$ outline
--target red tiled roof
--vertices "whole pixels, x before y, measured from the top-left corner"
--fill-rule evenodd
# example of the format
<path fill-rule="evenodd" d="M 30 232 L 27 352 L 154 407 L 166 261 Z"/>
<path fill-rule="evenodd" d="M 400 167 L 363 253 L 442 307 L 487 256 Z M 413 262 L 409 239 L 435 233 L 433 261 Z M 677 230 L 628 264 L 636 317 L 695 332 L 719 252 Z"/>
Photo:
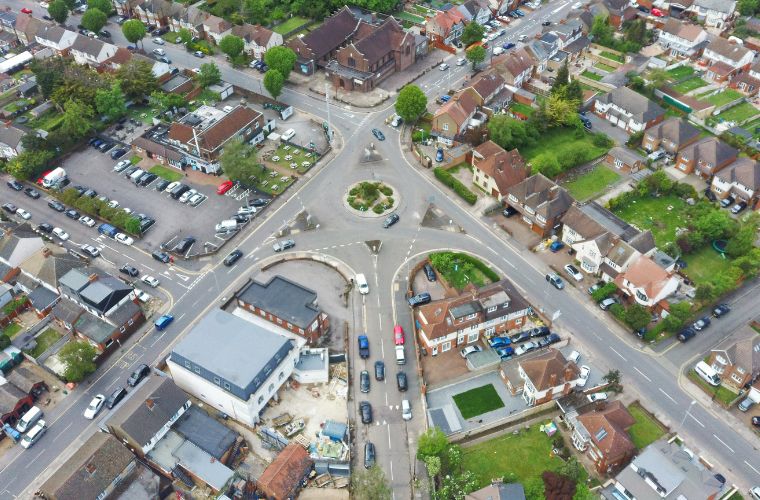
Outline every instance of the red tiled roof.
<path fill-rule="evenodd" d="M 636 449 L 627 431 L 636 421 L 619 400 L 607 404 L 604 409 L 582 414 L 577 418 L 587 430 L 592 440 L 601 453 L 606 457 L 608 461 L 622 458 L 626 454 L 633 454 Z"/>
<path fill-rule="evenodd" d="M 490 140 L 477 147 L 473 152 L 473 167 L 478 169 L 493 178 L 501 195 L 506 195 L 508 189 L 512 186 L 526 179 L 528 175 L 528 170 L 523 159 L 517 149 L 508 152 Z"/>
<path fill-rule="evenodd" d="M 257 485 L 267 496 L 279 500 L 284 500 L 292 497 L 297 490 L 300 483 L 313 465 L 313 461 L 303 447 L 294 443 L 290 443 L 281 451 L 270 465 L 264 471 L 258 480 Z"/>
<path fill-rule="evenodd" d="M 538 356 L 528 360 L 519 363 L 520 367 L 537 390 L 541 391 L 567 383 L 578 379 L 579 374 L 579 370 L 576 364 L 571 361 L 567 361 L 560 351 L 550 348 Z"/>

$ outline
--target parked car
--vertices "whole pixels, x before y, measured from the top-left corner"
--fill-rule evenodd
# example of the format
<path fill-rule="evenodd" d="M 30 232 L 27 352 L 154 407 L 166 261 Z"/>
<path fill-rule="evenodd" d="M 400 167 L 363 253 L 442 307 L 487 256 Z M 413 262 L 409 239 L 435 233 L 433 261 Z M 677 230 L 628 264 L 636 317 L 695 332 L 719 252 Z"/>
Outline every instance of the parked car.
<path fill-rule="evenodd" d="M 116 241 L 125 245 L 130 246 L 134 243 L 134 239 L 130 237 L 123 233 L 118 233 L 113 237 Z"/>
<path fill-rule="evenodd" d="M 150 374 L 150 370 L 149 366 L 145 364 L 141 364 L 130 376 L 127 381 L 128 386 L 133 387 L 139 384 L 141 380 Z"/>
<path fill-rule="evenodd" d="M 394 344 L 397 345 L 403 345 L 405 342 L 405 337 L 403 329 L 400 325 L 395 325 L 393 330 L 394 340 Z"/>
<path fill-rule="evenodd" d="M 370 379 L 368 370 L 363 370 L 360 374 L 360 392 L 364 393 L 368 393 L 370 389 Z"/>
<path fill-rule="evenodd" d="M 375 447 L 373 443 L 369 441 L 365 443 L 364 450 L 364 466 L 367 470 L 371 468 L 376 464 L 376 452 Z"/>
<path fill-rule="evenodd" d="M 370 403 L 366 401 L 362 401 L 359 405 L 360 412 L 361 418 L 362 423 L 366 424 L 370 424 L 373 420 L 372 415 L 372 409 Z"/>
<path fill-rule="evenodd" d="M 139 271 L 134 267 L 130 265 L 126 264 L 119 269 L 120 273 L 126 274 L 131 277 L 136 277 L 139 275 Z"/>
<path fill-rule="evenodd" d="M 270 201 L 271 200 L 260 198 L 255 198 L 257 199 L 252 199 L 248 200 L 248 205 L 253 207 L 257 207 L 258 208 L 266 206 Z"/>
<path fill-rule="evenodd" d="M 749 410 L 756 403 L 754 400 L 749 397 L 747 397 L 739 403 L 738 408 L 740 411 L 745 412 Z"/>
<path fill-rule="evenodd" d="M 171 257 L 168 253 L 160 251 L 157 251 L 152 253 L 152 257 L 156 260 L 165 263 L 170 263 L 171 261 Z"/>
<path fill-rule="evenodd" d="M 534 342 L 526 342 L 515 349 L 515 355 L 518 356 L 525 354 L 538 348 L 538 343 Z"/>
<path fill-rule="evenodd" d="M 504 50 L 507 50 L 515 48 L 516 44 L 511 42 L 507 42 L 509 43 L 506 43 L 502 46 Z"/>
<path fill-rule="evenodd" d="M 54 228 L 51 224 L 47 223 L 42 223 L 38 225 L 37 229 L 42 232 L 48 233 L 48 234 L 52 233 L 52 232 Z"/>
<path fill-rule="evenodd" d="M 464 348 L 460 351 L 460 354 L 462 358 L 466 358 L 468 355 L 482 351 L 482 347 L 478 345 L 471 345 L 473 346 L 468 346 Z"/>
<path fill-rule="evenodd" d="M 403 372 L 397 372 L 397 376 L 396 377 L 398 390 L 401 392 L 406 392 L 408 389 L 408 382 L 406 374 L 402 371 Z"/>
<path fill-rule="evenodd" d="M 371 131 L 374 136 L 380 141 L 384 141 L 385 139 L 385 137 L 383 133 L 379 129 L 375 128 L 374 127 Z"/>
<path fill-rule="evenodd" d="M 585 387 L 586 384 L 588 380 L 590 372 L 590 368 L 588 366 L 584 365 L 580 367 L 580 372 L 577 384 L 578 387 Z"/>
<path fill-rule="evenodd" d="M 513 342 L 509 338 L 505 337 L 498 336 L 492 338 L 488 341 L 490 346 L 495 349 L 502 348 L 508 346 Z"/>
<path fill-rule="evenodd" d="M 374 365 L 375 375 L 376 380 L 380 381 L 384 381 L 385 371 L 385 366 L 383 361 L 376 361 Z"/>
<path fill-rule="evenodd" d="M 608 394 L 604 392 L 600 392 L 588 395 L 587 394 L 587 398 L 589 402 L 603 401 L 608 399 Z"/>
<path fill-rule="evenodd" d="M 696 332 L 693 328 L 689 327 L 687 327 L 677 334 L 677 339 L 682 342 L 685 342 L 696 336 Z"/>
<path fill-rule="evenodd" d="M 692 328 L 697 331 L 701 331 L 709 327 L 711 323 L 711 320 L 709 316 L 705 316 L 693 323 Z"/>
<path fill-rule="evenodd" d="M 509 346 L 505 346 L 498 349 L 496 349 L 496 353 L 500 356 L 501 359 L 506 359 L 511 358 L 514 354 L 515 351 L 513 347 Z"/>
<path fill-rule="evenodd" d="M 59 238 L 60 240 L 65 241 L 69 239 L 69 234 L 64 230 L 58 227 L 55 227 L 52 232 L 55 236 Z"/>
<path fill-rule="evenodd" d="M 566 264 L 564 267 L 565 272 L 571 277 L 577 281 L 579 282 L 583 280 L 583 276 L 577 268 L 571 264 Z"/>
<path fill-rule="evenodd" d="M 389 214 L 386 218 L 383 223 L 383 228 L 388 228 L 397 223 L 400 219 L 399 215 L 394 212 L 394 213 Z"/>
<path fill-rule="evenodd" d="M 747 202 L 743 201 L 742 201 L 732 206 L 731 211 L 732 214 L 738 214 L 744 210 L 748 206 Z"/>
<path fill-rule="evenodd" d="M 607 310 L 614 304 L 619 304 L 619 303 L 618 299 L 611 297 L 601 301 L 598 306 L 603 310 Z"/>
<path fill-rule="evenodd" d="M 108 409 L 112 409 L 127 395 L 127 391 L 123 387 L 119 387 L 110 395 L 106 401 L 106 405 Z"/>
<path fill-rule="evenodd" d="M 564 288 L 564 283 L 562 279 L 555 273 L 550 273 L 552 274 L 547 274 L 545 277 L 546 281 L 556 288 L 556 289 L 561 290 Z"/>
<path fill-rule="evenodd" d="M 31 213 L 22 208 L 18 208 L 16 211 L 16 215 L 20 217 L 25 220 L 29 220 L 32 216 Z"/>
<path fill-rule="evenodd" d="M 48 202 L 48 206 L 52 209 L 60 213 L 60 212 L 64 212 L 66 210 L 65 206 L 61 203 L 55 200 L 52 200 Z"/>
<path fill-rule="evenodd" d="M 99 249 L 91 245 L 86 244 L 82 244 L 80 248 L 83 252 L 94 258 L 100 255 L 100 253 Z"/>
<path fill-rule="evenodd" d="M 734 197 L 729 195 L 729 196 L 721 200 L 720 205 L 723 208 L 727 208 L 732 205 L 735 201 Z"/>
<path fill-rule="evenodd" d="M 280 252 L 294 247 L 295 246 L 295 242 L 291 239 L 286 239 L 288 240 L 284 240 L 276 242 L 273 246 L 274 251 L 276 252 Z"/>
<path fill-rule="evenodd" d="M 29 187 L 24 190 L 25 195 L 33 199 L 39 199 L 41 196 L 40 192 L 33 188 Z"/>
<path fill-rule="evenodd" d="M 93 398 L 88 406 L 84 412 L 84 418 L 92 420 L 102 408 L 106 399 L 104 395 L 98 394 Z"/>
<path fill-rule="evenodd" d="M 714 308 L 712 313 L 713 317 L 718 318 L 719 318 L 729 313 L 731 309 L 730 308 L 727 304 L 721 304 Z"/>
<path fill-rule="evenodd" d="M 605 283 L 603 281 L 599 281 L 587 289 L 589 295 L 593 295 L 594 292 L 600 289 L 604 286 Z"/>
<path fill-rule="evenodd" d="M 3 210 L 4 210 L 10 214 L 15 214 L 18 209 L 19 208 L 11 203 L 6 203 L 2 205 Z"/>
<path fill-rule="evenodd" d="M 411 307 L 415 307 L 421 305 L 429 303 L 431 301 L 431 297 L 428 292 L 424 292 L 409 298 L 408 302 Z"/>
<path fill-rule="evenodd" d="M 550 26 L 551 26 L 552 22 L 550 21 L 545 21 L 540 24 L 545 27 Z"/>
<path fill-rule="evenodd" d="M 531 338 L 542 337 L 549 335 L 550 331 L 549 327 L 545 326 L 540 326 L 527 330 L 527 331 Z"/>
<path fill-rule="evenodd" d="M 430 282 L 434 282 L 438 279 L 433 268 L 429 263 L 426 263 L 423 268 L 427 279 Z"/>
<path fill-rule="evenodd" d="M 159 287 L 160 281 L 154 277 L 149 275 L 144 275 L 140 280 L 153 288 Z"/>
<path fill-rule="evenodd" d="M 439 66 L 439 70 L 441 71 L 445 71 L 449 69 L 449 65 L 446 63 L 441 63 Z"/>
<path fill-rule="evenodd" d="M 540 349 L 541 348 L 546 347 L 555 343 L 559 342 L 561 339 L 559 335 L 555 333 L 553 333 L 548 336 L 538 341 L 538 345 Z"/>

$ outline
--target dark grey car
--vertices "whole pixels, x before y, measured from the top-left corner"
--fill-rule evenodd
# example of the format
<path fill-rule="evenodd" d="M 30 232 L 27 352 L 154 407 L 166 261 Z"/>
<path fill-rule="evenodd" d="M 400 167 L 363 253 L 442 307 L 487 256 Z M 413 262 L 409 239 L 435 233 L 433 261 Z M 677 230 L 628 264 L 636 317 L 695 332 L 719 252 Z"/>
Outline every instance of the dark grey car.
<path fill-rule="evenodd" d="M 368 393 L 370 389 L 370 378 L 368 370 L 363 370 L 360 374 L 360 391 L 363 393 Z"/>

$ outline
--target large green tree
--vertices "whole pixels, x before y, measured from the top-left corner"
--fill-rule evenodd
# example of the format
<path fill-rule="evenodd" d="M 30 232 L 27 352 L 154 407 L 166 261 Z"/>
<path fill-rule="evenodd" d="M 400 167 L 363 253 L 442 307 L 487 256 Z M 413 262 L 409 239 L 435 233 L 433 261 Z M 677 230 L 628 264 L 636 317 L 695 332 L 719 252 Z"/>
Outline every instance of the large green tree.
<path fill-rule="evenodd" d="M 77 139 L 84 137 L 91 131 L 93 127 L 92 118 L 94 114 L 93 110 L 90 106 L 71 99 L 65 103 L 61 127 L 62 131 L 71 137 Z"/>
<path fill-rule="evenodd" d="M 122 31 L 126 39 L 131 43 L 135 44 L 140 41 L 145 37 L 147 30 L 144 24 L 140 20 L 136 19 L 130 19 L 122 24 Z"/>
<path fill-rule="evenodd" d="M 275 69 L 269 69 L 265 74 L 263 80 L 263 84 L 267 91 L 268 91 L 272 98 L 276 100 L 281 93 L 284 85 L 285 79 L 279 71 Z"/>
<path fill-rule="evenodd" d="M 232 60 L 236 59 L 242 52 L 244 48 L 244 43 L 243 39 L 234 35 L 227 35 L 220 40 L 219 45 L 220 50 L 228 56 Z"/>
<path fill-rule="evenodd" d="M 120 83 L 116 80 L 112 85 L 110 89 L 99 89 L 96 94 L 95 102 L 97 111 L 108 118 L 109 120 L 113 121 L 125 115 L 127 111 L 125 96 L 121 89 Z"/>
<path fill-rule="evenodd" d="M 56 0 L 49 4 L 48 13 L 52 19 L 61 24 L 65 22 L 68 17 L 69 13 L 69 8 L 63 0 Z"/>
<path fill-rule="evenodd" d="M 264 57 L 264 61 L 269 68 L 279 71 L 286 81 L 288 79 L 289 75 L 295 64 L 297 57 L 294 51 L 288 47 L 284 46 L 276 46 L 267 50 Z"/>
<path fill-rule="evenodd" d="M 139 98 L 150 95 L 158 89 L 158 84 L 155 76 L 152 71 L 152 65 L 146 61 L 142 60 L 133 59 L 122 65 L 116 73 L 116 77 L 121 83 L 121 90 L 128 96 L 132 98 Z"/>
<path fill-rule="evenodd" d="M 466 52 L 466 56 L 467 60 L 471 62 L 474 69 L 481 63 L 486 59 L 487 53 L 485 49 L 482 45 L 476 45 L 469 48 Z"/>
<path fill-rule="evenodd" d="M 506 115 L 499 114 L 492 117 L 488 123 L 488 127 L 490 138 L 504 149 L 510 150 L 528 145 L 532 145 L 535 141 L 537 135 L 535 130 L 526 122 L 512 118 Z"/>
<path fill-rule="evenodd" d="M 83 15 L 81 19 L 81 23 L 84 28 L 98 34 L 107 23 L 107 15 L 99 9 L 95 8 L 89 8 Z"/>
<path fill-rule="evenodd" d="M 466 46 L 467 46 L 478 41 L 481 41 L 485 33 L 485 27 L 473 21 L 466 25 L 464 29 L 460 38 L 461 42 Z"/>
<path fill-rule="evenodd" d="M 64 372 L 64 378 L 69 382 L 80 382 L 97 369 L 94 360 L 97 354 L 96 350 L 88 342 L 80 341 L 71 341 L 62 347 L 58 354 L 58 359 L 62 362 L 65 367 Z"/>
<path fill-rule="evenodd" d="M 449 443 L 447 437 L 439 427 L 432 427 L 422 434 L 420 436 L 418 441 L 417 458 L 423 460 L 427 457 L 434 456 L 440 458 L 448 446 Z"/>
<path fill-rule="evenodd" d="M 150 100 L 151 105 L 159 107 L 162 110 L 166 110 L 174 108 L 184 107 L 187 103 L 186 99 L 182 95 L 170 93 L 166 93 L 161 91 L 154 91 L 150 96 L 149 102 Z"/>
<path fill-rule="evenodd" d="M 396 113 L 407 123 L 412 123 L 425 113 L 427 106 L 427 97 L 417 85 L 409 84 L 400 89 L 395 106 Z"/>
<path fill-rule="evenodd" d="M 112 4 L 110 0 L 87 0 L 88 9 L 97 9 L 106 14 L 106 15 L 110 14 L 113 9 Z"/>
<path fill-rule="evenodd" d="M 371 500 L 390 500 L 392 496 L 392 492 L 387 482 L 384 472 L 377 464 L 370 468 L 363 470 L 360 469 L 352 474 L 351 483 L 352 496 L 356 498 Z"/>
<path fill-rule="evenodd" d="M 264 168 L 257 163 L 255 147 L 249 145 L 238 139 L 229 142 L 224 148 L 220 160 L 220 164 L 223 171 L 231 180 L 239 181 L 243 183 L 250 183 L 252 178 L 264 174 Z"/>
<path fill-rule="evenodd" d="M 738 0 L 737 4 L 737 8 L 742 15 L 747 16 L 751 16 L 757 12 L 760 8 L 760 0 Z"/>
<path fill-rule="evenodd" d="M 52 152 L 48 150 L 41 150 L 37 151 L 23 151 L 9 161 L 7 167 L 7 171 L 16 178 L 20 180 L 24 180 L 33 179 L 37 175 L 44 171 L 54 156 Z"/>
<path fill-rule="evenodd" d="M 199 71 L 196 76 L 196 80 L 199 85 L 204 88 L 208 88 L 209 86 L 217 84 L 221 81 L 221 72 L 214 62 L 209 63 L 205 63 L 200 66 Z"/>

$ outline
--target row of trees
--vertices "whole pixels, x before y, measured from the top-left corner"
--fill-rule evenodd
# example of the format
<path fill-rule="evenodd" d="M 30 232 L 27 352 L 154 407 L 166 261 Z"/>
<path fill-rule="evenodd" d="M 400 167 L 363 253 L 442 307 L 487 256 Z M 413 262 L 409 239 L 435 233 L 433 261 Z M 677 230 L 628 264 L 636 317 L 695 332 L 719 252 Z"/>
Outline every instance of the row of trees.
<path fill-rule="evenodd" d="M 86 29 L 94 32 L 99 33 L 107 23 L 108 17 L 113 10 L 112 3 L 108 0 L 87 0 L 88 7 L 81 19 L 80 23 Z M 72 10 L 76 7 L 75 0 L 54 0 L 48 7 L 48 12 L 51 18 L 59 23 L 64 23 Z"/>
<path fill-rule="evenodd" d="M 69 188 L 62 192 L 59 197 L 64 204 L 74 207 L 81 212 L 91 216 L 100 218 L 125 231 L 134 234 L 139 234 L 140 230 L 140 220 L 120 208 L 112 208 L 106 203 L 98 199 L 80 195 L 79 191 L 73 188 Z"/>
<path fill-rule="evenodd" d="M 213 14 L 227 19 L 234 24 L 240 24 L 247 22 L 254 24 L 269 25 L 276 22 L 283 21 L 294 15 L 316 20 L 322 20 L 344 6 L 344 2 L 336 0 L 218 0 L 203 7 Z M 399 4 L 398 0 L 356 0 L 353 4 L 375 12 L 391 13 L 397 9 Z"/>
<path fill-rule="evenodd" d="M 597 15 L 594 19 L 590 33 L 593 37 L 595 43 L 607 47 L 623 52 L 634 53 L 638 52 L 643 46 L 650 44 L 653 40 L 653 34 L 651 30 L 647 30 L 645 21 L 639 18 L 623 23 L 622 37 L 616 37 L 616 28 L 610 24 L 607 16 L 601 15 Z"/>

